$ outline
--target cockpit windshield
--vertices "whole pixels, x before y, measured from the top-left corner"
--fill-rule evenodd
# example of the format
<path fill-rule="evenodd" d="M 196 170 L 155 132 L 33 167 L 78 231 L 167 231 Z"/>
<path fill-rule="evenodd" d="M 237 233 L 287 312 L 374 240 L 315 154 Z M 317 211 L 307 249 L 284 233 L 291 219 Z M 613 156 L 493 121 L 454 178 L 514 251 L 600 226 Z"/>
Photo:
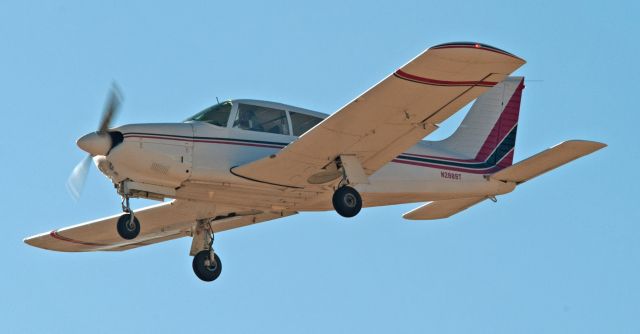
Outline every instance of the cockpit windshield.
<path fill-rule="evenodd" d="M 207 122 L 211 124 L 223 127 L 226 127 L 230 114 L 232 107 L 232 101 L 226 101 L 208 108 L 185 120 L 185 122 L 196 121 Z"/>

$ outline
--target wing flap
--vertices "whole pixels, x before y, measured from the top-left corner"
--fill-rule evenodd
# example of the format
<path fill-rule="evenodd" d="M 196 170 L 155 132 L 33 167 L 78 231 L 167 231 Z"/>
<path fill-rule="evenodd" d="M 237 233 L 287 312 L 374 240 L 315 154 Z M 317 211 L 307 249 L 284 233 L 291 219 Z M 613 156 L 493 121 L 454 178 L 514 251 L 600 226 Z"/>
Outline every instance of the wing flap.
<path fill-rule="evenodd" d="M 467 198 L 433 201 L 425 204 L 415 209 L 404 214 L 403 218 L 411 220 L 431 220 L 447 218 L 483 201 L 487 197 L 473 197 Z"/>
<path fill-rule="evenodd" d="M 265 212 L 263 213 L 254 215 L 236 216 L 214 221 L 210 224 L 214 232 L 220 232 L 250 225 L 285 217 L 292 215 L 297 214 L 297 212 Z"/>
<path fill-rule="evenodd" d="M 524 60 L 486 46 L 462 45 L 443 45 L 431 48 L 420 55 L 326 119 L 273 156 L 233 168 L 233 174 L 254 180 L 293 187 L 306 187 L 310 176 L 319 173 L 340 155 L 356 155 L 368 175 L 372 174 L 405 150 L 435 130 L 440 123 L 524 64 Z"/>
<path fill-rule="evenodd" d="M 559 144 L 491 175 L 491 178 L 502 181 L 520 184 L 540 175 L 588 154 L 592 153 L 607 146 L 606 144 L 598 142 L 581 140 L 571 140 Z"/>

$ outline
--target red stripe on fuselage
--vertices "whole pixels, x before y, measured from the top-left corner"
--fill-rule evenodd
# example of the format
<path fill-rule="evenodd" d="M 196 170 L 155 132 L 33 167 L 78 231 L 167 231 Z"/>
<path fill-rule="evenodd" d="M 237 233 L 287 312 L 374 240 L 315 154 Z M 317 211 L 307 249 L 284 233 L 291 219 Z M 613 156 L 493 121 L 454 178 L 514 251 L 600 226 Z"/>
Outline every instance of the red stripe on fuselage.
<path fill-rule="evenodd" d="M 193 140 L 193 142 L 211 143 L 222 144 L 234 145 L 243 146 L 259 147 L 268 148 L 274 148 L 281 149 L 285 146 L 279 146 L 266 144 L 246 143 L 237 142 L 233 142 L 214 140 Z"/>
<path fill-rule="evenodd" d="M 394 158 L 391 162 L 431 168 L 435 169 L 456 171 L 460 172 L 464 172 L 474 174 L 485 174 L 495 172 L 499 170 L 503 169 L 511 165 L 514 153 L 514 148 L 510 148 L 512 149 L 493 166 L 481 169 L 477 168 L 470 168 L 442 165 L 430 163 L 421 162 L 399 158 Z"/>
<path fill-rule="evenodd" d="M 224 144 L 244 146 L 260 147 L 269 148 L 282 148 L 285 146 L 276 145 L 255 143 L 230 141 L 220 140 L 196 139 L 179 138 L 171 137 L 167 137 L 144 135 L 125 135 L 124 138 L 142 138 L 155 139 L 176 141 L 209 143 Z"/>
<path fill-rule="evenodd" d="M 434 164 L 411 161 L 407 160 L 393 159 L 392 162 L 397 163 L 411 165 L 415 166 L 426 167 L 434 169 L 455 171 L 468 173 L 473 174 L 487 174 L 502 168 L 495 166 L 485 169 L 468 169 L 459 167 L 445 166 Z"/>
<path fill-rule="evenodd" d="M 227 141 L 223 140 L 205 139 L 193 139 L 160 135 L 135 135 L 125 134 L 124 138 L 141 138 L 165 140 L 175 141 L 194 142 L 230 145 L 256 147 L 281 149 L 285 147 L 277 144 L 265 144 L 246 142 Z M 438 159 L 443 161 L 477 163 L 484 162 L 484 160 L 472 159 L 462 159 L 427 155 L 410 153 L 403 153 L 400 155 L 405 155 L 419 157 Z M 409 164 L 439 168 L 446 168 L 439 165 L 434 165 L 426 163 L 414 162 Z M 399 158 L 395 158 L 394 162 L 399 162 L 404 160 L 395 161 Z M 464 169 L 464 171 L 468 171 L 468 169 Z M 454 170 L 458 169 L 451 169 Z"/>
<path fill-rule="evenodd" d="M 473 159 L 461 159 L 448 157 L 444 157 L 427 155 L 410 153 L 403 153 L 400 155 L 415 156 L 413 157 L 430 158 L 437 159 L 447 161 L 458 162 L 473 163 L 484 162 L 482 161 L 477 161 Z"/>

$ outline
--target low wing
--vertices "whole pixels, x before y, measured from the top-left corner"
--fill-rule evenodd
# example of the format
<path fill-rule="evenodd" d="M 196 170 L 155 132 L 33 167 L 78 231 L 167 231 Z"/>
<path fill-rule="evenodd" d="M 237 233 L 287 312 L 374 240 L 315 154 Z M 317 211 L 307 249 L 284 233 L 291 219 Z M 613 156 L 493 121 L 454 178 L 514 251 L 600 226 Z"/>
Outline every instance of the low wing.
<path fill-rule="evenodd" d="M 522 59 L 503 51 L 486 45 L 467 43 L 454 43 L 433 46 L 307 132 L 276 155 L 234 168 L 232 172 L 236 175 L 257 181 L 292 187 L 306 187 L 312 184 L 329 182 L 332 177 L 325 177 L 338 156 L 356 156 L 366 174 L 370 175 L 437 128 L 439 124 L 525 63 Z"/>
<path fill-rule="evenodd" d="M 578 140 L 571 140 L 559 144 L 491 175 L 491 178 L 502 181 L 513 182 L 520 184 L 574 160 L 594 152 L 602 148 L 606 147 L 606 144 L 592 141 Z"/>
<path fill-rule="evenodd" d="M 211 211 L 212 206 L 200 203 L 175 200 L 170 202 L 152 206 L 136 211 L 135 215 L 140 222 L 141 228 L 140 234 L 134 240 L 126 240 L 121 238 L 116 231 L 116 222 L 120 215 L 116 215 L 44 233 L 24 239 L 27 244 L 37 247 L 51 250 L 68 252 L 103 251 L 120 251 L 161 242 L 191 235 L 192 228 L 197 219 L 213 217 L 215 213 Z M 278 218 L 292 214 L 268 213 L 261 213 L 252 215 L 235 216 L 214 220 L 211 224 L 214 232 L 218 232 Z"/>
<path fill-rule="evenodd" d="M 473 197 L 467 198 L 433 201 L 425 204 L 411 211 L 404 214 L 403 218 L 411 220 L 431 220 L 447 218 L 487 199 L 487 197 Z"/>

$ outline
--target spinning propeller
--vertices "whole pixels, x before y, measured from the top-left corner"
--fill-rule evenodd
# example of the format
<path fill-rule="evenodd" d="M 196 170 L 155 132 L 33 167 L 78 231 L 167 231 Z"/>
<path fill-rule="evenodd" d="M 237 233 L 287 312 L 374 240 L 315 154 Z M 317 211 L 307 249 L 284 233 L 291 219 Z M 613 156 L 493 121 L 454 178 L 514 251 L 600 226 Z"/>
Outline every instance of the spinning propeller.
<path fill-rule="evenodd" d="M 106 155 L 114 145 L 122 141 L 122 134 L 118 132 L 108 132 L 112 121 L 118 113 L 121 102 L 121 95 L 119 90 L 114 83 L 109 93 L 107 101 L 105 105 L 100 123 L 97 131 L 85 135 L 77 140 L 77 145 L 83 150 L 90 153 L 75 166 L 67 181 L 66 186 L 68 190 L 75 200 L 78 200 L 85 183 L 93 156 L 98 155 Z"/>

